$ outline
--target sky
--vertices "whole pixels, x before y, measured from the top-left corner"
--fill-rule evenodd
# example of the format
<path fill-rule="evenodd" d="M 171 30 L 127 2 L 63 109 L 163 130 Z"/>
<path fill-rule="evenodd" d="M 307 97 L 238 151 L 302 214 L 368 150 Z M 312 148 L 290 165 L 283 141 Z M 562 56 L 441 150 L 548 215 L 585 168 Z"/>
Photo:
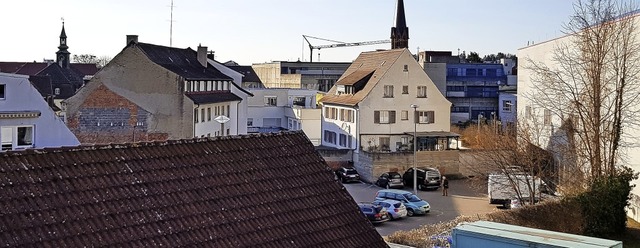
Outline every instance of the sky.
<path fill-rule="evenodd" d="M 69 49 L 72 55 L 89 54 L 97 56 L 115 57 L 126 45 L 126 35 L 138 35 L 139 42 L 168 46 L 197 49 L 200 44 L 215 52 L 216 60 L 223 62 L 233 60 L 242 65 L 275 61 L 309 61 L 309 48 L 302 35 L 346 42 L 385 40 L 390 38 L 390 29 L 394 24 L 396 0 L 173 0 L 173 13 L 170 0 L 22 0 L 18 1 L 0 0 L 0 21 L 3 25 L 3 36 L 0 40 L 0 61 L 37 62 L 55 58 L 63 17 Z M 404 0 L 407 25 L 410 31 L 409 48 L 412 52 L 429 50 L 433 51 L 476 52 L 482 56 L 499 52 L 515 54 L 529 42 L 537 43 L 563 35 L 563 27 L 573 12 L 573 0 Z M 324 49 L 314 51 L 313 61 L 346 62 L 354 60 L 360 52 L 391 48 L 389 43 L 385 44 Z M 310 39 L 312 45 L 331 44 L 326 41 Z"/>

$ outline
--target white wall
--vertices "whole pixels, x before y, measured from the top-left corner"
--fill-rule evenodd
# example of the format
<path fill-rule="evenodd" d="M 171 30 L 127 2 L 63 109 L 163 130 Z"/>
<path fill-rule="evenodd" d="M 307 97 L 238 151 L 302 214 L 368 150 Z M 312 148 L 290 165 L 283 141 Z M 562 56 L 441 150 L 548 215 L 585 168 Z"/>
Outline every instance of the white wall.
<path fill-rule="evenodd" d="M 6 98 L 0 101 L 0 113 L 15 111 L 38 111 L 42 114 L 36 118 L 15 118 L 8 119 L 4 118 L 0 118 L 0 127 L 17 126 L 33 126 L 34 138 L 33 144 L 35 148 L 71 146 L 81 145 L 79 141 L 70 131 L 62 120 L 54 113 L 38 91 L 30 82 L 27 76 L 14 74 L 0 73 L 0 84 L 5 84 L 5 92 Z"/>
<path fill-rule="evenodd" d="M 520 49 L 517 54 L 519 60 L 518 73 L 518 121 L 527 121 L 525 114 L 526 107 L 530 107 L 533 118 L 543 119 L 542 113 L 544 109 L 533 104 L 526 96 L 534 91 L 533 84 L 531 78 L 533 75 L 532 71 L 526 69 L 532 64 L 527 60 L 529 59 L 543 63 L 551 68 L 557 68 L 557 63 L 553 61 L 554 49 L 562 44 L 569 44 L 572 38 L 569 36 L 559 37 L 559 38 L 540 43 Z M 626 147 L 627 158 L 622 163 L 631 168 L 636 172 L 640 171 L 640 147 L 638 147 L 638 138 L 640 138 L 640 130 L 626 129 L 625 132 L 630 138 L 624 140 L 624 142 L 628 142 L 634 145 Z M 640 198 L 637 196 L 640 195 L 640 187 L 636 186 L 631 193 L 635 195 L 632 199 L 631 206 L 628 214 L 637 221 L 640 220 Z M 553 127 L 545 127 L 546 135 L 543 139 L 543 143 L 549 142 L 549 134 L 553 128 L 557 128 L 562 124 L 560 120 L 552 115 Z M 635 18 L 636 25 L 640 25 L 640 17 L 636 15 Z M 640 180 L 634 180 L 631 184 L 640 185 Z"/>
<path fill-rule="evenodd" d="M 318 91 L 314 90 L 300 89 L 263 88 L 248 89 L 255 96 L 248 99 L 247 108 L 247 118 L 253 119 L 253 127 L 267 127 L 264 122 L 264 118 L 280 118 L 279 128 L 289 129 L 289 119 L 292 119 L 301 124 L 302 129 L 312 141 L 319 140 L 320 130 L 320 111 L 316 109 L 316 96 Z M 276 106 L 265 106 L 265 97 L 276 97 L 277 101 Z M 293 102 L 296 97 L 305 97 L 305 106 L 294 106 Z"/>

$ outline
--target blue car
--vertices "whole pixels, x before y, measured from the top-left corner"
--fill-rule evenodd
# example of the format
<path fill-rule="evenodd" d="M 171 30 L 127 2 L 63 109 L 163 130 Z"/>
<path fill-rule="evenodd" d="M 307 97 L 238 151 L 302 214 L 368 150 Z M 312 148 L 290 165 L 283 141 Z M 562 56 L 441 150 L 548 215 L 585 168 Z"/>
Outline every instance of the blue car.
<path fill-rule="evenodd" d="M 421 199 L 417 196 L 410 192 L 402 190 L 388 189 L 379 190 L 376 194 L 376 200 L 380 200 L 389 199 L 396 200 L 402 202 L 406 206 L 407 210 L 407 216 L 411 216 L 425 214 L 430 212 L 430 207 L 429 203 Z"/>

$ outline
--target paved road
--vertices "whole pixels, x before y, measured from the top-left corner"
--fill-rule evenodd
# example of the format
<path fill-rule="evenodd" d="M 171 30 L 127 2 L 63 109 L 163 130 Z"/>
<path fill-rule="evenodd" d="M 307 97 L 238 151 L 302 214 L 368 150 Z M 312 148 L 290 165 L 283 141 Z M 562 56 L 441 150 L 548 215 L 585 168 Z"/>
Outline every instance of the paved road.
<path fill-rule="evenodd" d="M 390 221 L 376 225 L 376 228 L 380 234 L 384 236 L 389 235 L 398 230 L 409 230 L 417 228 L 425 224 L 432 224 L 451 220 L 460 215 L 472 215 L 491 212 L 497 210 L 496 205 L 490 205 L 486 194 L 472 188 L 467 180 L 450 180 L 449 196 L 442 196 L 440 191 L 419 191 L 418 196 L 427 201 L 431 206 L 431 213 L 421 216 L 408 217 L 400 220 Z M 375 194 L 381 188 L 375 185 L 362 183 L 343 184 L 356 202 L 370 202 L 374 200 Z M 413 191 L 409 188 L 404 189 L 408 191 Z"/>

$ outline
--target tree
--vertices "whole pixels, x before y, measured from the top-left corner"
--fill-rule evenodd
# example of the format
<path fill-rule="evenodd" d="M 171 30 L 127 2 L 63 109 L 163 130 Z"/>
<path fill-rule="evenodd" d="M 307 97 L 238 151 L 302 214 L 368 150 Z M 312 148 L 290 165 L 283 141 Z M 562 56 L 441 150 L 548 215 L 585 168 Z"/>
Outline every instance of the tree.
<path fill-rule="evenodd" d="M 470 52 L 467 56 L 466 59 L 468 62 L 473 63 L 482 63 L 482 60 L 478 54 L 479 53 L 474 52 Z"/>
<path fill-rule="evenodd" d="M 78 63 L 96 64 L 97 67 L 100 68 L 104 67 L 111 59 L 111 57 L 106 56 L 96 57 L 95 55 L 89 54 L 82 54 L 78 55 L 73 55 L 73 62 Z"/>
<path fill-rule="evenodd" d="M 562 122 L 562 132 L 549 139 L 556 138 L 555 146 L 560 146 L 567 149 L 554 152 L 556 156 L 564 158 L 585 176 L 586 186 L 590 185 L 594 180 L 615 175 L 619 172 L 630 140 L 629 131 L 639 127 L 638 117 L 640 88 L 638 77 L 640 70 L 640 48 L 636 35 L 635 17 L 626 14 L 635 9 L 631 2 L 608 0 L 579 0 L 574 5 L 575 13 L 564 27 L 567 35 L 553 50 L 550 62 L 538 61 L 528 58 L 526 69 L 531 71 L 531 90 L 524 96 L 535 106 L 545 110 L 545 116 L 552 115 Z"/>

